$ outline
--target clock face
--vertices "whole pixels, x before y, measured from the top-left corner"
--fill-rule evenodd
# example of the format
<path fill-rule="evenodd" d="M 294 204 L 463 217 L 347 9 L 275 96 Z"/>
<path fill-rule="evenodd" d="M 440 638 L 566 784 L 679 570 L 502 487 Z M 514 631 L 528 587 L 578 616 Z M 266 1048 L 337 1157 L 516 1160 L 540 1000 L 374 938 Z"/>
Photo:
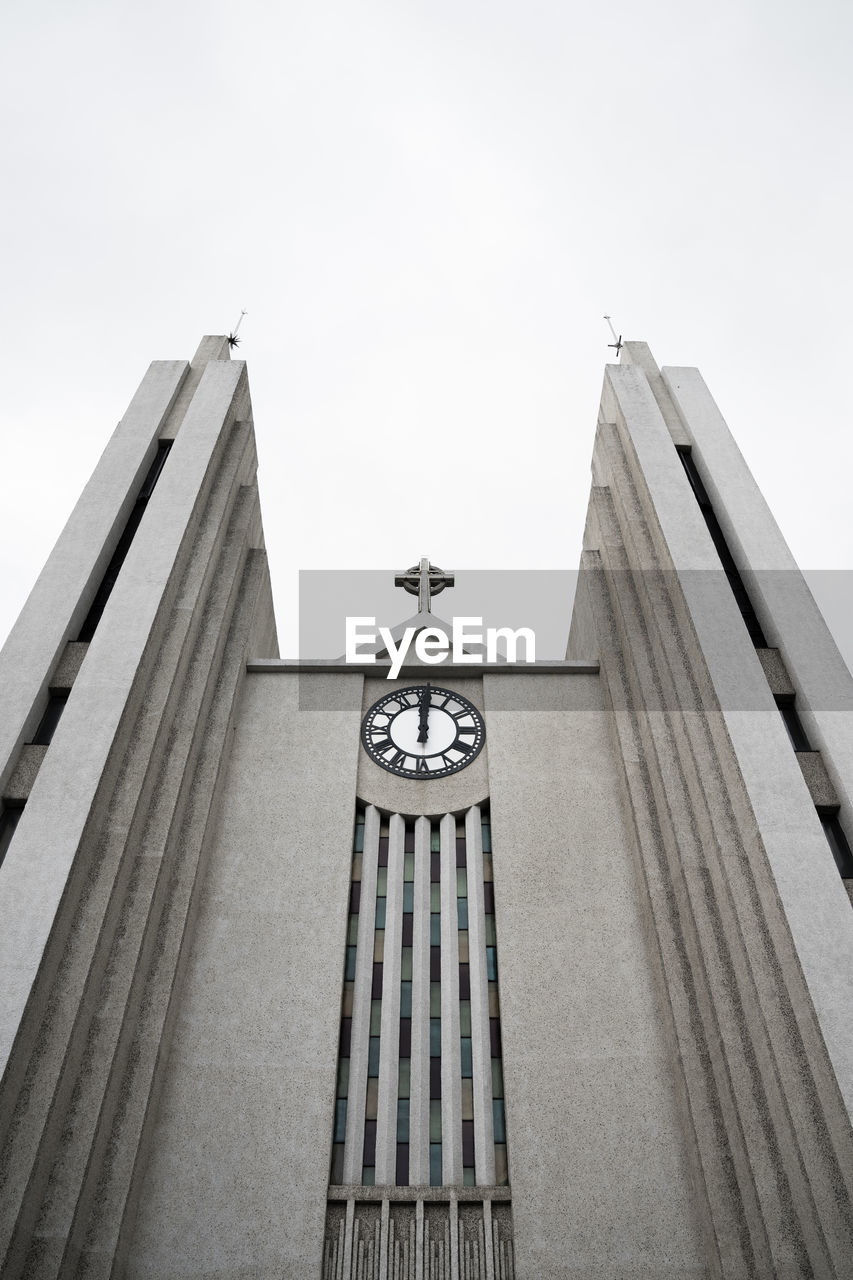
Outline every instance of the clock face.
<path fill-rule="evenodd" d="M 369 709 L 362 724 L 362 742 L 370 757 L 384 769 L 404 778 L 425 779 L 445 777 L 466 767 L 479 753 L 485 741 L 485 726 L 479 711 L 462 695 L 427 684 L 397 690 L 384 696 Z"/>

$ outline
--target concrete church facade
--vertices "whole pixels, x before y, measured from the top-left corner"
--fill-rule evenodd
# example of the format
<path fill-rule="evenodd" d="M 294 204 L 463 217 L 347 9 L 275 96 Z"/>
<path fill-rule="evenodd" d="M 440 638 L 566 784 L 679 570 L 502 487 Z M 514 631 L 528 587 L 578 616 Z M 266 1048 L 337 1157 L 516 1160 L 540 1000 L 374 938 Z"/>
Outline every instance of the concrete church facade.
<path fill-rule="evenodd" d="M 668 1277 L 844 1277 L 853 1274 L 853 911 L 853 681 L 698 371 L 657 368 L 645 344 L 629 342 L 604 377 L 580 580 L 566 661 L 533 665 L 407 664 L 393 682 L 378 665 L 279 660 L 255 476 L 257 464 L 246 370 L 221 338 L 205 338 L 192 362 L 154 362 L 122 419 L 0 656 L 2 1052 L 0 1243 L 3 1277 L 109 1276 L 300 1280 L 656 1280 Z"/>

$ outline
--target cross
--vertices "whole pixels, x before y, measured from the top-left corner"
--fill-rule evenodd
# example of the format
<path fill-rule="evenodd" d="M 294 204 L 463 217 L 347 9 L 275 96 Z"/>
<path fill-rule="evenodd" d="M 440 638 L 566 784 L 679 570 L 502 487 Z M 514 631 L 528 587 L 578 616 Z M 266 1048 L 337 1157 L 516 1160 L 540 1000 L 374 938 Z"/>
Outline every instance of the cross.
<path fill-rule="evenodd" d="M 455 582 L 454 576 L 429 563 L 428 557 L 422 557 L 418 564 L 395 576 L 394 583 L 396 587 L 402 587 L 411 594 L 418 596 L 418 613 L 431 612 L 431 597 L 438 594 L 447 587 L 453 587 Z"/>

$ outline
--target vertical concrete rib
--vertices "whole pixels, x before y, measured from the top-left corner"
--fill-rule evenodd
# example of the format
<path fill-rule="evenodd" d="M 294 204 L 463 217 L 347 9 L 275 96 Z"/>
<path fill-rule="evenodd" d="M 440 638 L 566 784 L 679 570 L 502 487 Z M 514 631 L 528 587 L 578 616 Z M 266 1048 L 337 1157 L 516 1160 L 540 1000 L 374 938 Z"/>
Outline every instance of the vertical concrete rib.
<path fill-rule="evenodd" d="M 458 926 L 456 880 L 456 823 L 453 815 L 447 814 L 441 819 L 440 833 L 441 973 L 442 1183 L 446 1186 L 460 1185 L 463 1180 L 461 1116 L 461 1059 L 459 991 Z"/>
<path fill-rule="evenodd" d="M 157 439 L 189 368 L 185 361 L 153 362 L 108 444 L 55 545 L 0 654 L 0 781 L 5 783 L 14 764 L 20 744 L 32 734 L 44 709 L 41 700 L 53 669 L 67 641 L 75 639 L 155 452 Z"/>
<path fill-rule="evenodd" d="M 401 981 L 401 962 L 405 824 L 401 815 L 393 814 L 390 819 L 384 952 L 378 1096 L 375 1180 L 377 1185 L 394 1185 L 396 1181 L 396 1147 Z"/>
<path fill-rule="evenodd" d="M 429 1185 L 429 1048 L 430 960 L 430 847 L 431 829 L 429 819 L 422 817 L 415 823 L 415 846 L 413 918 L 412 1028 L 410 1070 L 410 1122 L 409 1181 L 412 1186 Z"/>
<path fill-rule="evenodd" d="M 479 806 L 473 806 L 466 815 L 467 886 L 469 919 L 469 959 L 471 992 L 472 1060 L 476 1185 L 493 1185 L 495 1180 L 495 1164 L 492 1102 L 491 1057 L 485 927 L 481 814 Z"/>
<path fill-rule="evenodd" d="M 361 1184 L 368 1063 L 370 1010 L 372 982 L 380 817 L 377 809 L 370 804 L 366 809 L 355 979 L 354 980 L 351 1047 L 343 1180 L 345 1184 Z"/>

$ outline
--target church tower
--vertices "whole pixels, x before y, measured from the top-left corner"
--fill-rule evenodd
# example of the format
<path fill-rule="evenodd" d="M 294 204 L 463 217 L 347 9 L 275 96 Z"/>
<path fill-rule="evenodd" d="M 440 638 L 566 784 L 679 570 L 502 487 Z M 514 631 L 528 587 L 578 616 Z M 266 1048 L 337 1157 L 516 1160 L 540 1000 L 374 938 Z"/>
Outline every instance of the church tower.
<path fill-rule="evenodd" d="M 153 363 L 99 462 L 0 656 L 0 948 L 2 975 L 0 1122 L 0 1259 L 7 1278 L 130 1277 L 134 1280 L 626 1280 L 848 1277 L 853 1269 L 853 855 L 853 681 L 726 426 L 696 369 L 658 369 L 644 343 L 627 343 L 605 374 L 593 455 L 591 496 L 567 659 L 508 663 L 476 648 L 440 655 L 453 610 L 453 576 L 424 560 L 397 576 L 412 598 L 411 649 L 393 679 L 387 644 L 330 662 L 279 659 L 255 476 L 257 464 L 246 370 L 222 338 L 205 338 L 192 361 Z"/>

